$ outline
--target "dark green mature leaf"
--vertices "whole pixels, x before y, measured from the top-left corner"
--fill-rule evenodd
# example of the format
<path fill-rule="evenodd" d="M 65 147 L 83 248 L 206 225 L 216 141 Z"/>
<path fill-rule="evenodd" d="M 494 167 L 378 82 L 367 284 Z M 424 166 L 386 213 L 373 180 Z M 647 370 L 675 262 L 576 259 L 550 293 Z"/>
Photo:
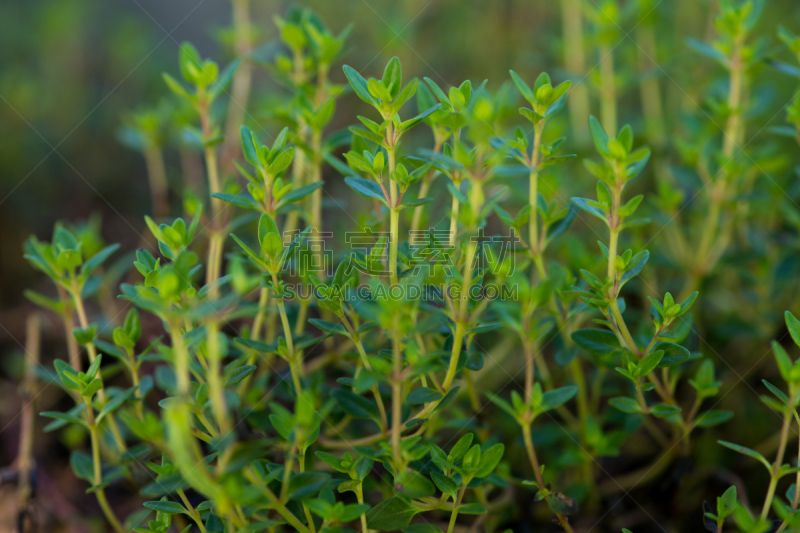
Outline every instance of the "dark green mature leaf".
<path fill-rule="evenodd" d="M 653 351 L 663 351 L 664 354 L 659 363 L 657 368 L 664 368 L 678 365 L 686 361 L 690 358 L 690 354 L 689 350 L 682 346 L 669 342 L 661 341 L 654 346 Z"/>
<path fill-rule="evenodd" d="M 432 471 L 430 474 L 433 481 L 437 487 L 440 491 L 453 497 L 454 499 L 460 487 L 450 478 L 436 471 Z"/>
<path fill-rule="evenodd" d="M 229 203 L 248 209 L 261 209 L 261 206 L 250 196 L 243 193 L 238 194 L 222 193 L 212 193 L 212 197 L 216 198 Z"/>
<path fill-rule="evenodd" d="M 330 475 L 324 472 L 303 472 L 295 475 L 290 479 L 288 493 L 290 500 L 302 499 L 315 494 L 321 490 L 329 481 Z"/>
<path fill-rule="evenodd" d="M 438 400 L 443 396 L 441 392 L 435 390 L 427 387 L 421 387 L 408 394 L 406 398 L 406 403 L 413 405 L 422 404 Z"/>
<path fill-rule="evenodd" d="M 732 419 L 734 414 L 730 411 L 720 410 L 709 410 L 697 418 L 696 425 L 699 427 L 706 428 L 718 425 Z"/>
<path fill-rule="evenodd" d="M 324 185 L 324 181 L 318 181 L 291 191 L 281 198 L 281 204 L 291 203 L 301 199 L 307 196 L 317 189 Z"/>
<path fill-rule="evenodd" d="M 541 405 L 539 406 L 542 411 L 550 410 L 560 406 L 568 401 L 578 393 L 578 387 L 573 385 L 552 390 L 544 393 L 542 397 Z"/>
<path fill-rule="evenodd" d="M 609 399 L 609 404 L 617 409 L 626 413 L 637 413 L 641 412 L 641 408 L 638 402 L 631 398 L 625 397 L 617 397 Z"/>
<path fill-rule="evenodd" d="M 619 341 L 614 333 L 608 330 L 596 329 L 584 329 L 573 332 L 571 336 L 574 342 L 587 351 L 597 356 L 604 356 L 616 350 L 620 349 Z"/>
<path fill-rule="evenodd" d="M 157 511 L 163 512 L 169 514 L 179 514 L 184 513 L 188 514 L 188 511 L 180 504 L 176 502 L 166 501 L 151 501 L 147 502 L 144 502 L 144 506 L 150 509 Z"/>
<path fill-rule="evenodd" d="M 502 459 L 506 447 L 501 443 L 497 443 L 482 452 L 481 455 L 480 465 L 474 475 L 478 478 L 484 478 L 492 473 Z"/>
<path fill-rule="evenodd" d="M 244 380 L 248 376 L 252 374 L 258 368 L 254 365 L 244 365 L 237 368 L 225 382 L 225 386 L 230 386 L 238 383 Z"/>
<path fill-rule="evenodd" d="M 746 455 L 759 461 L 769 470 L 771 469 L 770 463 L 759 453 L 749 448 L 733 443 L 725 441 L 720 440 L 716 441 L 721 445 L 739 453 Z"/>
<path fill-rule="evenodd" d="M 785 319 L 787 327 L 795 343 L 800 347 L 800 321 L 789 311 L 785 311 Z"/>
<path fill-rule="evenodd" d="M 356 418 L 365 418 L 378 419 L 378 413 L 375 403 L 346 389 L 338 389 L 332 392 L 333 398 L 337 401 L 338 405 L 347 413 Z"/>
<path fill-rule="evenodd" d="M 352 177 L 346 177 L 345 181 L 347 185 L 360 194 L 364 196 L 378 199 L 384 203 L 388 203 L 379 185 L 374 182 L 362 178 Z"/>
<path fill-rule="evenodd" d="M 394 531 L 402 529 L 409 525 L 410 521 L 418 511 L 408 503 L 397 497 L 393 497 L 381 502 L 366 513 L 367 524 L 369 529 L 374 529 L 380 531 Z"/>
<path fill-rule="evenodd" d="M 331 333 L 344 335 L 348 335 L 347 331 L 343 324 L 331 322 L 319 319 L 308 319 L 309 323 L 324 331 Z"/>
<path fill-rule="evenodd" d="M 681 412 L 681 408 L 677 406 L 669 405 L 665 403 L 660 403 L 650 408 L 650 413 L 659 418 L 666 418 Z"/>

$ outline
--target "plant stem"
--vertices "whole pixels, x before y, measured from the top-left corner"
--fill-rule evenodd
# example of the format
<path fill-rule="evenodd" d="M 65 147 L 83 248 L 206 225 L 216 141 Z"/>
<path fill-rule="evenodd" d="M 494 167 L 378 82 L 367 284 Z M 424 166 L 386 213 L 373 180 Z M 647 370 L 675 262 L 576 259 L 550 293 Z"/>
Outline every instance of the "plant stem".
<path fill-rule="evenodd" d="M 401 436 L 403 389 L 401 339 L 397 331 L 395 331 L 392 336 L 393 365 L 392 382 L 392 426 L 391 443 L 395 472 L 401 472 L 403 463 L 400 444 Z"/>
<path fill-rule="evenodd" d="M 226 435 L 230 432 L 231 428 L 230 422 L 228 418 L 221 375 L 221 358 L 219 338 L 219 323 L 215 320 L 211 320 L 207 326 L 207 332 L 206 345 L 209 362 L 209 368 L 207 374 L 207 379 L 210 399 L 212 403 L 212 407 L 220 434 Z"/>
<path fill-rule="evenodd" d="M 321 131 L 312 131 L 312 149 L 314 153 L 312 172 L 312 184 L 322 180 L 322 136 Z M 311 211 L 311 224 L 319 234 L 322 232 L 322 188 L 319 188 L 312 192 L 311 202 L 312 206 Z"/>
<path fill-rule="evenodd" d="M 202 533 L 206 533 L 206 529 L 198 511 L 192 506 L 185 493 L 182 489 L 178 489 L 177 492 L 187 510 L 188 510 L 190 515 L 195 522 Z"/>
<path fill-rule="evenodd" d="M 32 451 L 33 445 L 34 421 L 34 406 L 36 379 L 35 371 L 40 359 L 41 317 L 38 312 L 29 315 L 26 322 L 25 371 L 24 379 L 20 389 L 23 404 L 19 436 L 19 449 L 17 459 L 17 508 L 20 515 L 29 513 L 28 503 L 31 492 L 31 472 L 33 465 Z"/>
<path fill-rule="evenodd" d="M 82 288 L 78 284 L 73 274 L 71 294 L 73 302 L 77 311 L 81 328 L 85 329 L 89 327 L 88 319 L 81 294 Z M 109 428 L 120 451 L 124 452 L 127 448 L 112 412 L 107 415 Z M 92 341 L 86 344 L 91 364 L 96 359 L 97 355 L 95 344 Z M 98 398 L 105 404 L 106 398 L 104 389 L 98 391 Z"/>
<path fill-rule="evenodd" d="M 768 488 L 761 513 L 761 519 L 764 520 L 767 516 L 772 503 L 779 478 L 780 469 L 782 465 L 788 438 L 788 433 L 791 422 L 791 414 L 788 410 L 784 415 L 783 425 L 781 430 L 779 446 L 772 469 Z"/>
<path fill-rule="evenodd" d="M 89 423 L 90 439 L 92 451 L 94 482 L 94 486 L 98 487 L 103 483 L 98 430 L 94 415 L 93 407 L 89 401 L 87 401 L 87 411 L 89 419 Z M 100 487 L 95 490 L 97 500 L 106 518 L 113 528 L 119 533 L 125 533 L 125 531 L 108 502 L 103 487 Z"/>
<path fill-rule="evenodd" d="M 277 298 L 277 303 L 287 347 L 287 360 L 289 361 L 292 378 L 296 393 L 299 397 L 302 391 L 302 387 L 299 377 L 299 365 L 303 363 L 298 360 L 297 354 L 294 349 L 291 327 L 289 322 L 282 295 Z M 280 285 L 276 272 L 271 273 L 274 288 L 276 292 L 280 290 Z"/>
<path fill-rule="evenodd" d="M 727 196 L 727 183 L 731 180 L 726 171 L 724 176 L 718 176 L 715 182 L 711 184 L 710 204 L 698 247 L 693 259 L 692 273 L 681 294 L 682 299 L 687 295 L 694 291 L 702 278 L 713 269 L 714 265 L 709 263 L 709 251 L 715 239 L 719 225 L 722 205 Z M 741 126 L 744 68 L 742 57 L 742 44 L 741 39 L 737 39 L 733 45 L 730 64 L 728 105 L 730 112 L 723 135 L 723 156 L 726 161 L 720 172 L 724 171 L 728 163 L 733 160 L 739 137 L 743 130 Z"/>
<path fill-rule="evenodd" d="M 390 208 L 390 244 L 389 267 L 390 281 L 392 285 L 396 285 L 398 282 L 397 261 L 398 253 L 399 227 L 399 211 L 395 208 Z"/>
<path fill-rule="evenodd" d="M 245 476 L 255 485 L 257 485 L 266 496 L 274 508 L 290 525 L 296 529 L 298 533 L 309 533 L 309 529 L 283 504 L 269 487 L 259 478 L 258 474 L 252 470 L 245 470 Z"/>
<path fill-rule="evenodd" d="M 449 392 L 455 376 L 462 346 L 465 330 L 469 298 L 469 289 L 472 279 L 472 263 L 476 250 L 476 243 L 471 241 L 467 244 L 463 276 L 463 283 L 459 295 L 459 303 L 458 316 L 454 317 L 456 329 L 455 330 L 452 351 L 446 375 L 443 384 L 445 391 Z"/>
<path fill-rule="evenodd" d="M 462 486 L 459 491 L 455 502 L 452 510 L 447 533 L 453 533 L 462 499 L 466 490 L 466 484 L 462 484 Z"/>
<path fill-rule="evenodd" d="M 151 195 L 152 207 L 152 213 L 155 218 L 162 218 L 168 216 L 169 212 L 169 208 L 167 188 L 167 179 L 163 154 L 160 147 L 153 143 L 148 143 L 144 150 L 145 159 Z"/>
<path fill-rule="evenodd" d="M 367 525 L 366 517 L 365 513 L 361 513 L 360 517 L 361 525 L 361 533 L 370 533 Z M 359 504 L 364 504 L 363 491 L 362 484 L 358 484 L 356 492 L 357 500 Z"/>
<path fill-rule="evenodd" d="M 546 490 L 546 488 L 537 455 L 532 440 L 530 423 L 522 424 L 523 437 L 527 454 L 532 467 L 539 490 Z M 562 528 L 567 532 L 572 533 L 572 527 L 569 525 L 568 518 L 560 513 L 555 513 L 558 519 Z"/>
<path fill-rule="evenodd" d="M 449 246 L 451 249 L 455 247 L 456 243 L 460 203 L 455 193 L 452 198 L 450 221 L 449 240 Z M 460 186 L 460 182 L 456 183 L 454 181 L 454 187 L 458 190 Z"/>
<path fill-rule="evenodd" d="M 72 333 L 74 329 L 73 304 L 67 291 L 59 285 L 57 287 L 59 299 L 63 306 L 62 318 L 64 325 L 68 350 L 70 364 L 76 371 L 80 372 L 82 367 L 78 345 Z"/>

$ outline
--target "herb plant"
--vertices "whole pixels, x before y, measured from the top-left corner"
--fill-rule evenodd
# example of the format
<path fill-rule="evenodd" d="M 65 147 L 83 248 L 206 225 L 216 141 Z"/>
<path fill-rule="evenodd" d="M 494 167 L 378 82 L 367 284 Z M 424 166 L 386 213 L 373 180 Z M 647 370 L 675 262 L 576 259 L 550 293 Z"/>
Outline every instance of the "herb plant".
<path fill-rule="evenodd" d="M 680 136 L 668 140 L 661 84 L 640 79 L 642 117 L 620 127 L 619 101 L 641 64 L 656 65 L 654 2 L 606 0 L 592 5 L 563 1 L 587 20 L 586 39 L 601 56 L 590 86 L 547 74 L 451 85 L 431 77 L 412 78 L 396 56 L 381 69 L 344 64 L 350 27 L 334 33 L 309 9 L 293 9 L 275 20 L 274 54 L 258 56 L 246 0 L 233 1 L 237 58 L 223 67 L 186 42 L 180 47 L 177 72 L 162 75 L 172 100 L 125 115 L 120 139 L 144 155 L 153 205 L 139 249 L 124 261 L 129 274 L 115 274 L 119 245 L 103 246 L 98 227 L 58 223 L 49 242 L 33 236 L 25 243 L 25 259 L 52 281 L 54 297 L 28 291 L 29 300 L 55 313 L 67 333 L 65 345 L 38 375 L 61 386 L 71 406 L 42 412 L 49 431 L 78 432 L 69 465 L 98 503 L 106 527 L 118 531 L 296 531 L 302 533 L 508 531 L 592 531 L 617 504 L 611 499 L 709 452 L 708 437 L 736 418 L 719 404 L 725 399 L 719 362 L 702 339 L 720 334 L 723 309 L 705 294 L 724 300 L 740 259 L 756 265 L 736 283 L 751 304 L 736 316 L 767 332 L 778 305 L 796 304 L 796 295 L 777 294 L 768 259 L 747 255 L 762 236 L 778 255 L 769 234 L 800 223 L 800 210 L 789 204 L 767 214 L 755 197 L 761 175 L 786 165 L 769 144 L 749 146 L 758 72 L 766 66 L 800 77 L 757 32 L 762 3 L 721 0 L 710 42 L 690 41 L 689 47 L 720 64 L 725 80 L 707 87 L 706 107 L 686 119 Z M 781 419 L 772 455 L 714 437 L 714 453 L 728 460 L 728 449 L 749 456 L 769 470 L 762 508 L 750 505 L 756 493 L 740 483 L 721 492 L 715 504 L 696 504 L 696 528 L 760 532 L 799 531 L 800 465 L 787 454 L 799 428 L 800 368 L 780 342 L 771 343 L 782 385 L 765 380 L 763 402 Z M 163 153 L 176 146 L 167 129 L 182 123 L 180 149 L 200 153 L 205 171 L 203 187 L 189 187 L 172 206 Z M 283 90 L 257 122 L 249 113 L 254 71 L 264 68 Z M 614 49 L 625 24 L 643 18 L 643 47 L 635 64 Z M 800 143 L 800 96 L 785 108 L 787 124 L 772 131 Z M 572 69 L 585 64 L 586 50 L 572 41 L 564 53 Z M 778 38 L 800 62 L 800 37 L 780 28 Z M 800 322 L 787 310 L 786 329 L 800 347 Z M 350 222 L 337 217 L 346 190 Z M 583 43 L 581 18 L 567 36 Z M 597 96 L 600 120 L 589 114 L 590 95 Z M 361 113 L 341 117 L 341 101 Z M 130 513 L 122 495 L 143 505 Z M 590 140 L 596 154 L 584 154 L 583 140 Z"/>

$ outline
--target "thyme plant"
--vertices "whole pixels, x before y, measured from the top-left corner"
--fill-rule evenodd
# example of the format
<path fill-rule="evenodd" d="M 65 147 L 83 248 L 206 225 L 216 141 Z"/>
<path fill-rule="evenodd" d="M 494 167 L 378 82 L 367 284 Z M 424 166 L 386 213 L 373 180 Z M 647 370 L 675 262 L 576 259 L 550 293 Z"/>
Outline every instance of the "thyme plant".
<path fill-rule="evenodd" d="M 754 72 L 775 52 L 755 36 L 760 3 L 721 1 L 711 44 L 692 40 L 690 47 L 721 64 L 727 80 L 708 94 L 709 111 L 673 142 L 682 165 L 695 171 L 701 183 L 690 202 L 668 168 L 662 86 L 650 78 L 640 84 L 646 134 L 656 148 L 655 163 L 629 123 L 619 128 L 618 102 L 636 68 L 655 65 L 654 3 L 609 1 L 580 6 L 601 59 L 596 84 L 601 120 L 587 116 L 587 87 L 578 87 L 579 108 L 569 114 L 577 143 L 562 134 L 574 83 L 546 73 L 451 85 L 442 79 L 411 77 L 395 56 L 381 69 L 341 65 L 351 27 L 335 33 L 309 10 L 294 9 L 274 21 L 278 36 L 269 58 L 258 54 L 246 0 L 233 2 L 238 57 L 223 68 L 186 42 L 179 48 L 178 74 L 163 74 L 172 101 L 126 115 L 121 139 L 146 157 L 153 211 L 141 221 L 147 232 L 118 275 L 112 261 L 120 246 L 103 246 L 97 228 L 57 223 L 49 243 L 33 235 L 25 245 L 25 258 L 53 282 L 55 297 L 29 292 L 29 299 L 57 314 L 66 332 L 66 345 L 39 375 L 62 387 L 70 407 L 40 413 L 51 420 L 44 430 L 77 432 L 69 464 L 103 512 L 104 527 L 123 533 L 294 531 L 301 533 L 507 531 L 534 530 L 589 531 L 615 506 L 610 499 L 692 460 L 708 431 L 731 420 L 715 355 L 698 346 L 704 333 L 715 330 L 700 292 L 720 286 L 716 272 L 732 267 L 727 254 L 750 239 L 746 230 L 757 214 L 747 197 L 764 167 L 779 168 L 768 149 L 747 149 Z M 798 531 L 800 465 L 788 461 L 800 391 L 800 368 L 780 342 L 771 344 L 783 386 L 764 380 L 764 402 L 782 420 L 772 462 L 758 451 L 720 439 L 720 446 L 753 457 L 769 471 L 762 509 L 752 508 L 740 485 L 728 488 L 715 503 L 697 505 L 696 525 L 718 533 L 731 524 L 746 532 Z M 177 194 L 168 184 L 163 154 L 176 144 L 167 132 L 181 114 L 181 146 L 203 159 L 204 186 Z M 634 69 L 613 49 L 624 25 L 637 16 L 647 17 L 640 32 L 647 44 Z M 255 119 L 251 82 L 260 67 L 270 72 L 282 90 Z M 774 131 L 800 140 L 798 97 L 786 109 L 788 125 Z M 606 467 L 622 456 L 646 467 L 614 477 Z M 800 61 L 800 39 L 782 29 L 779 37 Z M 787 332 L 800 347 L 800 321 L 786 311 Z M 584 65 L 583 47 L 572 42 L 566 55 L 571 65 Z M 592 140 L 596 154 L 567 154 L 583 137 Z M 345 185 L 352 190 L 342 223 L 340 198 Z M 126 514 L 122 497 L 140 500 L 140 509 Z M 798 78 L 798 68 L 772 59 L 778 69 Z M 342 117 L 340 101 L 362 113 Z M 582 40 L 582 26 L 569 25 L 570 37 Z M 786 218 L 800 220 L 797 210 L 788 205 Z M 796 478 L 783 498 L 785 476 Z"/>

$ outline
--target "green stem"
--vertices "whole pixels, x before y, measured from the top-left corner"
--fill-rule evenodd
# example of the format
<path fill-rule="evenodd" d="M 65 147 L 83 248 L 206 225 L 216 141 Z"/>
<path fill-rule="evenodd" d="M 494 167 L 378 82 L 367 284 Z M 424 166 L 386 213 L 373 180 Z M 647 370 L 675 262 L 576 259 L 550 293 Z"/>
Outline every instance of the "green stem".
<path fill-rule="evenodd" d="M 245 475 L 253 484 L 258 486 L 270 502 L 273 507 L 290 525 L 296 529 L 298 533 L 310 533 L 308 528 L 283 504 L 269 487 L 259 478 L 258 474 L 251 470 L 246 470 Z"/>
<path fill-rule="evenodd" d="M 190 386 L 190 357 L 184 342 L 183 336 L 180 330 L 180 322 L 174 319 L 169 321 L 170 334 L 171 338 L 176 378 L 179 394 L 184 399 L 189 398 Z"/>
<path fill-rule="evenodd" d="M 403 462 L 400 444 L 401 436 L 403 389 L 402 364 L 401 339 L 399 334 L 395 331 L 392 336 L 393 363 L 392 384 L 392 427 L 391 442 L 394 465 L 396 473 L 402 471 Z"/>
<path fill-rule="evenodd" d="M 530 423 L 522 424 L 523 438 L 527 454 L 533 470 L 537 485 L 539 486 L 539 490 L 546 490 L 546 486 L 542 475 L 541 468 L 532 440 Z M 567 517 L 559 513 L 555 513 L 558 519 L 562 528 L 569 533 L 573 532 L 572 528 L 569 523 Z"/>
<path fill-rule="evenodd" d="M 213 320 L 208 323 L 206 344 L 209 363 L 209 369 L 207 373 L 207 380 L 212 407 L 220 434 L 227 435 L 231 428 L 230 422 L 228 418 L 221 376 L 221 363 L 219 337 L 219 323 Z"/>
<path fill-rule="evenodd" d="M 791 414 L 788 410 L 784 415 L 783 425 L 781 430 L 779 446 L 772 469 L 768 489 L 761 512 L 761 519 L 764 520 L 768 515 L 772 502 L 780 475 L 780 469 L 782 465 L 788 438 L 788 433 L 791 421 Z"/>
<path fill-rule="evenodd" d="M 450 248 L 454 248 L 456 243 L 457 232 L 459 212 L 460 208 L 460 203 L 456 195 L 453 195 L 451 208 L 450 223 L 449 244 Z M 454 181 L 454 187 L 459 188 L 460 182 L 457 185 Z"/>
<path fill-rule="evenodd" d="M 287 359 L 290 364 L 290 369 L 294 386 L 298 396 L 302 393 L 302 388 L 299 376 L 299 365 L 303 363 L 298 360 L 297 354 L 294 349 L 291 327 L 289 322 L 284 303 L 283 296 L 277 297 L 277 304 L 287 346 Z M 271 273 L 273 284 L 276 291 L 280 290 L 279 280 L 276 273 Z"/>
<path fill-rule="evenodd" d="M 390 239 L 390 248 L 389 265 L 390 281 L 393 286 L 398 283 L 397 261 L 398 253 L 399 227 L 399 211 L 393 207 L 390 211 L 390 230 L 391 234 Z"/>
<path fill-rule="evenodd" d="M 455 527 L 456 521 L 458 514 L 460 505 L 466 490 L 466 484 L 462 484 L 462 486 L 457 495 L 457 497 L 452 510 L 447 533 L 453 533 Z"/>
<path fill-rule="evenodd" d="M 206 533 L 206 529 L 198 511 L 192 506 L 185 493 L 182 489 L 178 489 L 177 492 L 187 510 L 188 510 L 190 515 L 195 522 L 202 533 Z"/>
<path fill-rule="evenodd" d="M 94 417 L 93 408 L 87 400 L 87 411 L 89 414 L 90 421 L 89 425 L 93 464 L 94 484 L 97 487 L 103 483 L 98 430 Z M 95 492 L 97 500 L 106 518 L 117 533 L 125 533 L 124 527 L 122 526 L 108 502 L 103 488 L 98 488 Z"/>

